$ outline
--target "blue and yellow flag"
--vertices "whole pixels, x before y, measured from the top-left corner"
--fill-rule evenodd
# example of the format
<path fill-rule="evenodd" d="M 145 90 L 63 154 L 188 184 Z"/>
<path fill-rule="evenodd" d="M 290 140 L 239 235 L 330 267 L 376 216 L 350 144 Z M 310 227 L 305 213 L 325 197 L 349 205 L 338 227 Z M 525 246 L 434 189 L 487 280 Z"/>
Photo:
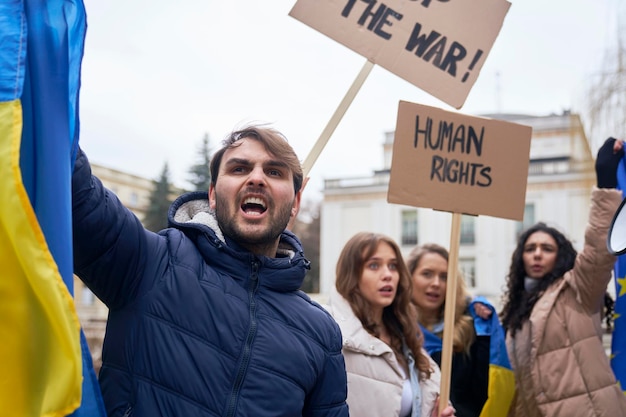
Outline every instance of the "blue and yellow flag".
<path fill-rule="evenodd" d="M 105 415 L 90 356 L 82 334 L 72 298 L 73 274 L 71 216 L 71 173 L 78 136 L 78 95 L 86 25 L 83 1 L 59 0 L 10 0 L 0 2 L 0 261 L 2 272 L 0 283 L 0 413 L 4 416 L 34 417 L 95 416 Z"/>
<path fill-rule="evenodd" d="M 470 311 L 474 319 L 474 325 L 477 336 L 490 336 L 490 351 L 488 385 L 487 399 L 479 417 L 501 417 L 506 416 L 514 396 L 515 390 L 515 383 L 514 376 L 507 353 L 505 341 L 505 334 L 494 307 L 484 297 L 476 297 L 470 304 Z M 442 338 L 422 327 L 421 327 L 424 337 L 424 349 L 430 354 L 442 351 Z M 478 301 L 493 310 L 490 319 L 485 320 L 477 316 L 471 306 Z"/>
<path fill-rule="evenodd" d="M 622 255 L 617 258 L 614 269 L 614 274 L 616 294 L 616 298 L 614 308 L 614 327 L 612 335 L 611 354 L 611 366 L 619 384 L 624 392 L 626 389 L 626 255 Z M 617 170 L 618 187 L 622 192 L 626 192 L 626 164 L 623 157 Z"/>
<path fill-rule="evenodd" d="M 473 308 L 470 308 L 474 321 L 476 332 L 478 336 L 490 336 L 490 352 L 489 371 L 488 398 L 481 412 L 480 417 L 497 417 L 506 416 L 514 396 L 515 390 L 515 383 L 514 374 L 508 356 L 505 340 L 505 333 L 494 307 L 485 299 L 481 297 L 476 297 L 471 304 L 479 302 L 489 307 L 492 311 L 491 319 L 485 320 L 477 316 Z"/>

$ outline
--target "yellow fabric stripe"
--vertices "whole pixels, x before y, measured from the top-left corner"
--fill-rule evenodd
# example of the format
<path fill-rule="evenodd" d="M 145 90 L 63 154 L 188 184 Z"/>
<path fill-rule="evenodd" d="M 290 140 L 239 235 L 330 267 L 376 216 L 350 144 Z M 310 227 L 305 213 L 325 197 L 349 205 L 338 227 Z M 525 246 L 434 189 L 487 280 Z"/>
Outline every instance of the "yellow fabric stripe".
<path fill-rule="evenodd" d="M 481 412 L 480 417 L 506 417 L 515 392 L 515 383 L 513 371 L 509 369 L 492 364 L 489 365 L 489 375 L 488 398 Z"/>
<path fill-rule="evenodd" d="M 62 279 L 51 255 L 23 184 L 19 164 L 22 124 L 22 109 L 19 100 L 0 103 L 0 319 L 0 414 L 9 417 L 64 417 L 79 407 L 81 398 L 82 368 L 80 341 L 80 327 L 72 297 Z"/>

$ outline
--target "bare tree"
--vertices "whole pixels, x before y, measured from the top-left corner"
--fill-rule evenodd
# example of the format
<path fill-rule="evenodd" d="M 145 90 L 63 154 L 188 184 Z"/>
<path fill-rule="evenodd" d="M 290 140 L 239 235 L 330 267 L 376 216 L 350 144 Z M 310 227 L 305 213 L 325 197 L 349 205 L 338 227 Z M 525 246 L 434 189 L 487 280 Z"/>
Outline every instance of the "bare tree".
<path fill-rule="evenodd" d="M 588 132 L 593 149 L 597 149 L 607 137 L 611 136 L 626 139 L 626 35 L 622 29 L 626 29 L 624 7 L 617 2 L 615 7 L 616 27 L 616 42 L 607 49 L 601 71 L 593 76 L 588 87 L 586 96 L 587 106 Z"/>

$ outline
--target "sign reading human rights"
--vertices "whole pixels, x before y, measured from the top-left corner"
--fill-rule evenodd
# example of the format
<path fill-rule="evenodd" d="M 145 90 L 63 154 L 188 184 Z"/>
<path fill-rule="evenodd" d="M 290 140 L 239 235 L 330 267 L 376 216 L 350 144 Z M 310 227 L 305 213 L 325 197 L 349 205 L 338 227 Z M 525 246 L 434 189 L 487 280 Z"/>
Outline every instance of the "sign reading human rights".
<path fill-rule="evenodd" d="M 530 152 L 531 127 L 503 121 L 469 116 L 432 107 L 400 101 L 394 140 L 388 197 L 388 202 L 464 214 L 486 215 L 522 221 L 523 217 Z"/>
<path fill-rule="evenodd" d="M 461 108 L 475 82 L 497 36 L 511 4 L 505 0 L 388 0 L 384 2 L 375 0 L 297 0 L 289 15 L 324 34 L 457 109 Z"/>

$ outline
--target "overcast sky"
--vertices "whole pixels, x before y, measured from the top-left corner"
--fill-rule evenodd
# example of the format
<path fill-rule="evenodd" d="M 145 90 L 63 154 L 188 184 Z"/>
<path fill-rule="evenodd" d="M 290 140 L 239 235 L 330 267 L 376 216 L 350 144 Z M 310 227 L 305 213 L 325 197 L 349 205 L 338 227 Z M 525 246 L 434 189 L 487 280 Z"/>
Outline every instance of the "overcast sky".
<path fill-rule="evenodd" d="M 296 0 L 183 0 L 176 2 L 157 0 L 85 0 L 88 26 L 83 66 L 80 108 L 82 145 L 93 162 L 157 180 L 165 161 L 175 185 L 186 186 L 187 170 L 193 163 L 205 132 L 215 148 L 228 132 L 248 122 L 267 122 L 284 133 L 304 161 L 367 59 L 288 15 Z M 617 0 L 513 0 L 501 31 L 461 111 L 469 115 L 500 112 L 539 115 L 583 110 L 585 90 L 591 77 L 599 72 L 606 50 L 615 43 Z M 375 66 L 311 171 L 311 181 L 304 198 L 318 196 L 325 178 L 364 176 L 383 166 L 382 145 L 385 133 L 395 127 L 399 99 L 454 110 L 450 106 L 382 68 Z"/>

